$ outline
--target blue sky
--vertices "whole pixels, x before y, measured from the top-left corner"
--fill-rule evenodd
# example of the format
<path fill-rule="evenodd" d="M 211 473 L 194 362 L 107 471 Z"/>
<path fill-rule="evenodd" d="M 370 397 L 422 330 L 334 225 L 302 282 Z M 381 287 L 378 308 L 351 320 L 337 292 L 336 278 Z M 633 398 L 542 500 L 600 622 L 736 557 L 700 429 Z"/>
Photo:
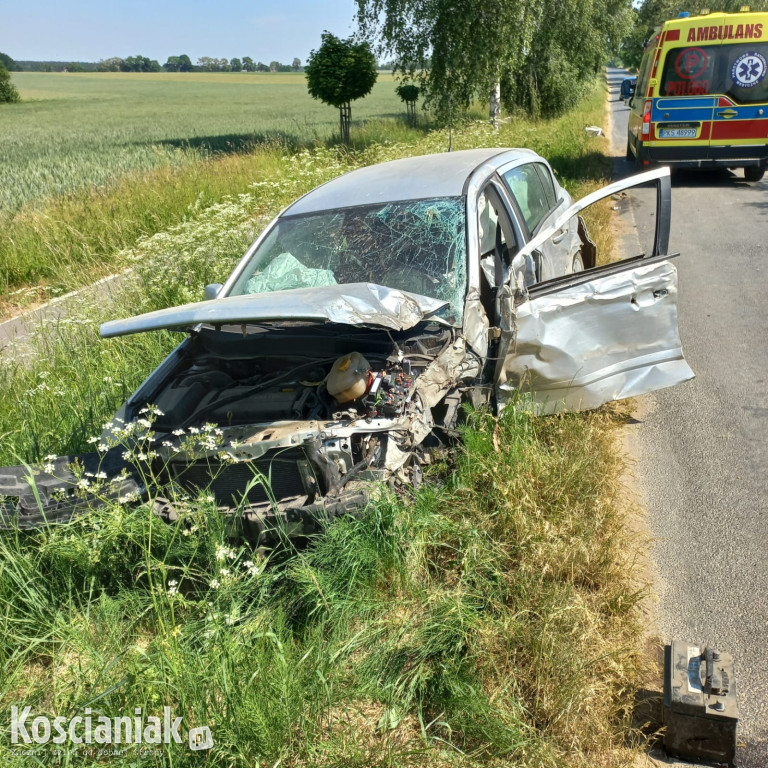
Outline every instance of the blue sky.
<path fill-rule="evenodd" d="M 356 6 L 353 0 L 326 2 L 307 0 L 217 0 L 65 0 L 0 0 L 0 50 L 17 60 L 95 61 L 113 56 L 144 55 L 163 63 L 169 55 L 188 54 L 194 63 L 201 56 L 232 58 L 246 56 L 268 63 L 273 60 L 289 63 L 297 56 L 304 62 L 312 49 L 318 47 L 322 31 L 326 29 L 341 37 L 349 36 L 355 29 L 354 17 Z"/>

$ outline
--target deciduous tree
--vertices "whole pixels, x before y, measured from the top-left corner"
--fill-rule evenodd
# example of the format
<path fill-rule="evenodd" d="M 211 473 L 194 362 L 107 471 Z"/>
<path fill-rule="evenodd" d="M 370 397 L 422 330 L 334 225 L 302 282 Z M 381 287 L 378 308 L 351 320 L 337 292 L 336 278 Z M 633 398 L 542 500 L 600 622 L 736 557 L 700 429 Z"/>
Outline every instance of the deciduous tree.
<path fill-rule="evenodd" d="M 531 37 L 525 56 L 517 67 L 504 72 L 502 97 L 507 105 L 522 107 L 531 114 L 547 116 L 556 115 L 574 106 L 583 93 L 586 85 L 601 68 L 609 54 L 617 51 L 631 24 L 632 12 L 628 0 L 569 0 L 568 4 L 557 0 L 539 0 L 535 32 Z"/>
<path fill-rule="evenodd" d="M 17 89 L 11 81 L 10 74 L 2 64 L 0 64 L 0 103 L 15 103 L 20 101 L 20 96 Z"/>
<path fill-rule="evenodd" d="M 349 143 L 349 129 L 351 114 L 351 101 L 364 97 L 371 91 L 377 79 L 376 60 L 367 42 L 355 42 L 353 38 L 341 40 L 326 30 L 322 35 L 320 48 L 311 52 L 305 69 L 308 85 L 308 90 L 311 96 L 339 109 L 340 117 L 340 132 L 345 143 Z"/>
<path fill-rule="evenodd" d="M 519 66 L 535 28 L 529 7 L 530 0 L 357 0 L 359 26 L 364 36 L 379 38 L 382 51 L 395 54 L 395 72 L 419 82 L 427 101 L 441 117 L 446 117 L 452 109 L 465 108 L 481 94 L 484 100 L 503 72 Z"/>
<path fill-rule="evenodd" d="M 301 67 L 301 60 L 297 57 L 296 56 L 293 60 L 292 65 L 292 69 L 297 72 L 300 71 Z"/>
<path fill-rule="evenodd" d="M 17 69 L 17 65 L 15 61 L 8 55 L 0 51 L 0 65 L 4 66 L 8 71 L 13 71 Z"/>
<path fill-rule="evenodd" d="M 166 71 L 173 72 L 186 72 L 193 71 L 193 65 L 188 55 L 184 54 L 179 56 L 170 56 L 163 67 Z"/>
<path fill-rule="evenodd" d="M 408 120 L 412 125 L 415 121 L 415 108 L 419 93 L 419 88 L 413 84 L 400 83 L 395 89 L 397 94 L 406 105 Z"/>
<path fill-rule="evenodd" d="M 243 70 L 243 65 L 240 59 L 235 57 L 230 60 L 229 65 L 231 71 L 235 72 L 239 72 Z"/>
<path fill-rule="evenodd" d="M 116 72 L 120 71 L 123 64 L 123 59 L 118 57 L 112 57 L 112 58 L 100 60 L 97 65 L 97 70 L 101 72 Z"/>
<path fill-rule="evenodd" d="M 159 72 L 161 69 L 160 64 L 156 61 L 140 55 L 135 56 L 130 56 L 123 60 L 120 66 L 120 70 L 126 72 Z"/>

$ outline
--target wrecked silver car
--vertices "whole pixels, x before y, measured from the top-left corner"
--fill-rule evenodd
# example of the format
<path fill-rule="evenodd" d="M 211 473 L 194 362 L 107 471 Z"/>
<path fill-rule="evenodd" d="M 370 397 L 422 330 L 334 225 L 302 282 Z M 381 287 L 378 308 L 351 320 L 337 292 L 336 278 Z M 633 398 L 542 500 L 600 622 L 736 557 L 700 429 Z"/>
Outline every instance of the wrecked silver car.
<path fill-rule="evenodd" d="M 574 204 L 544 159 L 527 150 L 484 149 L 404 159 L 357 170 L 315 189 L 285 209 L 260 235 L 224 285 L 207 286 L 205 301 L 103 324 L 104 338 L 168 328 L 187 336 L 125 404 L 102 437 L 101 452 L 78 457 L 78 469 L 108 477 L 111 497 L 146 498 L 141 476 L 114 437 L 140 441 L 151 433 L 152 450 L 139 454 L 172 489 L 212 495 L 221 512 L 232 515 L 248 537 L 261 542 L 277 524 L 296 534 L 312 531 L 324 520 L 362 508 L 376 483 L 418 485 L 423 468 L 453 439 L 463 403 L 500 409 L 524 391 L 542 413 L 583 409 L 679 383 L 694 376 L 683 357 L 677 326 L 676 271 L 667 254 L 670 214 L 669 171 L 653 170 L 611 185 Z M 4 523 L 22 526 L 63 519 L 94 502 L 79 486 L 72 457 L 61 457 L 36 473 L 32 490 L 24 467 L 0 470 Z M 655 225 L 647 252 L 598 266 L 596 250 L 581 214 L 589 206 L 629 188 L 651 186 L 655 196 Z M 172 521 L 177 516 L 172 494 L 155 502 L 158 513 Z"/>

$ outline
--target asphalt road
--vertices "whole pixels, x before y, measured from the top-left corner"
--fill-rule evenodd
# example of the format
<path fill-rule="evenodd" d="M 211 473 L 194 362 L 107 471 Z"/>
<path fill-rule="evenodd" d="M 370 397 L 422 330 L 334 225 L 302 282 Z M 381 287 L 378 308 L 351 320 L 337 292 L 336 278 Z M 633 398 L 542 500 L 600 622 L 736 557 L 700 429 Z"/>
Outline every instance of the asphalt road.
<path fill-rule="evenodd" d="M 629 446 L 636 459 L 635 474 L 655 542 L 652 553 L 656 576 L 658 632 L 664 643 L 676 638 L 734 653 L 740 713 L 739 738 L 744 743 L 737 762 L 740 768 L 768 768 L 768 178 L 757 184 L 745 183 L 742 171 L 724 171 L 676 173 L 673 177 L 671 251 L 679 251 L 679 327 L 686 357 L 697 376 L 693 381 L 640 399 L 638 423 L 630 427 Z M 624 160 L 628 109 L 617 99 L 622 70 L 607 70 L 612 93 L 614 171 L 617 179 L 633 173 L 633 166 Z"/>

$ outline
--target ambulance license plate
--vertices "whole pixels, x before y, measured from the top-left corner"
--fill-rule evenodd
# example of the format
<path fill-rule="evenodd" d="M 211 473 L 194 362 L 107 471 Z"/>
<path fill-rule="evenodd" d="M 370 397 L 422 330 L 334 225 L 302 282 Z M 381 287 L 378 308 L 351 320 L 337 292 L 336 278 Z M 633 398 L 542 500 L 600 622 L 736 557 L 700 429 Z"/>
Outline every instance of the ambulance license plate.
<path fill-rule="evenodd" d="M 697 133 L 696 128 L 679 128 L 675 129 L 661 129 L 661 138 L 695 138 Z"/>

